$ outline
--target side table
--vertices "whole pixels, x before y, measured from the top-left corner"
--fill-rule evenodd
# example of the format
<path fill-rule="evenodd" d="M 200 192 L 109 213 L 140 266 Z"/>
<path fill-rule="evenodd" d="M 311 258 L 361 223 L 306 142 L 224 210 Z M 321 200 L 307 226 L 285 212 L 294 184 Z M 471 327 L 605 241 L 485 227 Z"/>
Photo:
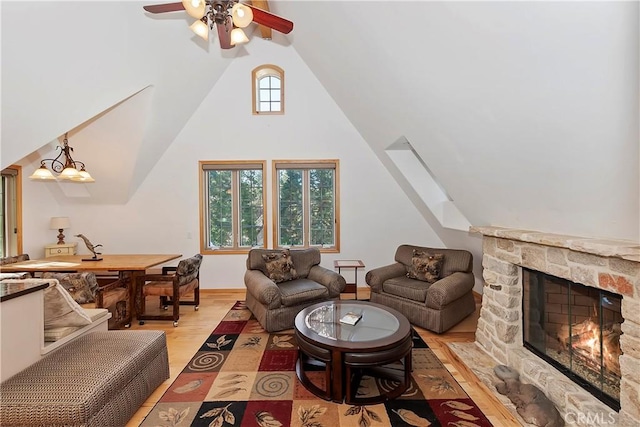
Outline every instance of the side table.
<path fill-rule="evenodd" d="M 360 260 L 334 260 L 334 268 L 337 269 L 339 274 L 341 274 L 341 269 L 354 269 L 354 280 L 352 283 L 348 282 L 343 292 L 341 293 L 354 293 L 356 301 L 358 298 L 357 293 L 358 271 L 359 268 L 365 268 L 364 263 Z"/>

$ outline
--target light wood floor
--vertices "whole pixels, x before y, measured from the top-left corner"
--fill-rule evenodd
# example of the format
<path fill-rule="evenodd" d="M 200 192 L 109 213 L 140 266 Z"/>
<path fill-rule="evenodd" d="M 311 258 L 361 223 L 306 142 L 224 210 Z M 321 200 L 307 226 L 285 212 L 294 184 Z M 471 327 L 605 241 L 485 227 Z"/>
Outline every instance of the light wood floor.
<path fill-rule="evenodd" d="M 179 326 L 174 328 L 171 321 L 148 321 L 141 327 L 135 321 L 131 329 L 149 330 L 154 329 L 165 330 L 167 338 L 170 367 L 170 378 L 161 385 L 147 400 L 128 423 L 126 427 L 137 427 L 175 379 L 216 326 L 237 300 L 244 300 L 245 294 L 244 290 L 202 290 L 200 308 L 196 313 L 190 305 L 181 307 Z M 473 342 L 479 311 L 479 306 L 475 313 L 445 333 L 438 335 L 417 327 L 416 330 L 483 412 L 495 426 L 511 427 L 521 425 L 488 389 L 480 381 L 449 349 L 446 342 Z M 362 299 L 369 298 L 368 288 L 358 288 L 358 296 Z M 158 306 L 157 299 L 148 301 L 148 310 Z"/>

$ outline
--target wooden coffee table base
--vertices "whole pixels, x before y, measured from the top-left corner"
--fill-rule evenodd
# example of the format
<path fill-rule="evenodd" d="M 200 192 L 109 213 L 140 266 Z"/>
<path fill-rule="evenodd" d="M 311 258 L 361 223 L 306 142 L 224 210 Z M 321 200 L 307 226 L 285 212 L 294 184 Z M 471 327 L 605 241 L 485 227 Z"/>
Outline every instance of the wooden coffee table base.
<path fill-rule="evenodd" d="M 296 371 L 298 378 L 305 387 L 315 395 L 324 399 L 342 403 L 361 405 L 378 404 L 398 397 L 408 389 L 411 380 L 412 360 L 411 362 L 412 340 L 411 332 L 389 347 L 381 349 L 369 349 L 357 350 L 340 347 L 326 347 L 320 343 L 312 341 L 296 329 L 295 334 L 299 349 L 299 355 L 296 367 Z M 379 396 L 356 397 L 361 378 L 366 375 L 381 379 L 388 380 L 385 384 L 397 382 L 397 386 L 387 390 L 383 390 Z M 324 371 L 324 389 L 313 383 L 308 376 L 308 372 L 320 372 Z"/>

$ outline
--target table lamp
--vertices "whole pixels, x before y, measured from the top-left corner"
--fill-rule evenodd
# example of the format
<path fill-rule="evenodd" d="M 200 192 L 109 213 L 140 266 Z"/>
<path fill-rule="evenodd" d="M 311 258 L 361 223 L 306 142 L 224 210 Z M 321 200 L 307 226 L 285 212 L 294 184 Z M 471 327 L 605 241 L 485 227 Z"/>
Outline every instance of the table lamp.
<path fill-rule="evenodd" d="M 57 244 L 61 245 L 65 244 L 64 239 L 63 229 L 67 229 L 70 228 L 70 221 L 68 217 L 52 217 L 50 223 L 50 229 L 56 229 L 59 231 Z"/>

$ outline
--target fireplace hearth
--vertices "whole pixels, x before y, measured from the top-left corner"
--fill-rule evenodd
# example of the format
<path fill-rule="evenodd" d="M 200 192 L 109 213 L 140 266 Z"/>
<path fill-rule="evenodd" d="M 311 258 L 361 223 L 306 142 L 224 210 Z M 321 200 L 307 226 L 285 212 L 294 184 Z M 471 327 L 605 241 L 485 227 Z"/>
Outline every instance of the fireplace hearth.
<path fill-rule="evenodd" d="M 483 234 L 483 276 L 485 284 L 483 291 L 481 312 L 476 331 L 476 347 L 496 361 L 519 371 L 522 381 L 537 386 L 549 397 L 566 420 L 581 426 L 602 425 L 605 419 L 609 425 L 636 427 L 640 425 L 640 304 L 640 242 L 594 239 L 496 227 L 472 227 L 471 232 Z M 548 280 L 550 284 L 525 291 L 525 274 L 535 275 L 535 281 Z M 546 302 L 555 298 L 567 302 L 563 312 L 562 304 Z M 564 295 L 559 288 L 568 282 L 572 283 Z M 579 301 L 570 309 L 569 294 Z M 535 305 L 528 305 L 527 299 L 538 299 Z M 523 323 L 526 317 L 530 321 L 527 327 Z"/>
<path fill-rule="evenodd" d="M 593 395 L 617 411 L 620 409 L 619 399 L 621 374 L 619 360 L 621 353 L 620 345 L 621 325 L 623 321 L 621 310 L 622 297 L 610 292 L 586 286 L 530 269 L 523 268 L 523 332 L 524 346 L 553 365 L 557 369 Z"/>

